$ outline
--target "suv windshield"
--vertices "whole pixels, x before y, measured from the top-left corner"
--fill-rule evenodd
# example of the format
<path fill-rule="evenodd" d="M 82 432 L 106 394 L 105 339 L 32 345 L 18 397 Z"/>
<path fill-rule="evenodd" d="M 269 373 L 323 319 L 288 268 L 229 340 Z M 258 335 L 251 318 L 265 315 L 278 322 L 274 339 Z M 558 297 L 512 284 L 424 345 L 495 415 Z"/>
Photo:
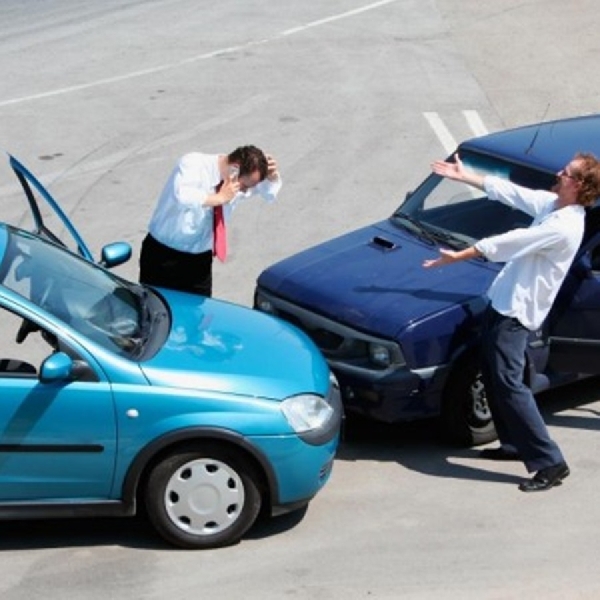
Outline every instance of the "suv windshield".
<path fill-rule="evenodd" d="M 152 319 L 148 309 L 147 292 L 145 288 L 131 284 L 92 263 L 24 231 L 8 228 L 9 238 L 0 269 L 0 283 L 38 306 L 97 343 L 111 351 L 132 358 L 139 358 L 152 332 Z"/>
<path fill-rule="evenodd" d="M 465 247 L 482 238 L 502 233 L 520 227 L 527 227 L 531 221 L 531 216 L 498 202 L 489 202 L 484 192 L 468 185 L 432 174 L 423 183 L 415 192 L 409 195 L 405 201 L 392 216 L 392 220 L 395 224 L 425 237 L 429 237 L 455 248 Z M 549 189 L 555 181 L 555 176 L 525 167 L 469 152 L 461 151 L 460 155 L 464 165 L 469 169 L 483 175 L 487 174 L 507 178 L 520 185 L 536 189 Z"/>

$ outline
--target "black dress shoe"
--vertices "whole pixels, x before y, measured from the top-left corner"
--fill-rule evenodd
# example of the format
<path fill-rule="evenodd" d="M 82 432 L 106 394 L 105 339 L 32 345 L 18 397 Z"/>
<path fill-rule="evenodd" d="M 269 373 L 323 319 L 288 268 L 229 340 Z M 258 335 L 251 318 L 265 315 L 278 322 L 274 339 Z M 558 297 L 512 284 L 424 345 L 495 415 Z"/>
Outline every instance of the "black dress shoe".
<path fill-rule="evenodd" d="M 518 488 L 522 491 L 527 492 L 544 491 L 561 484 L 563 479 L 567 477 L 570 473 L 568 465 L 564 462 L 553 466 L 542 469 L 536 473 L 534 477 L 527 481 L 520 484 Z"/>
<path fill-rule="evenodd" d="M 508 450 L 501 446 L 497 448 L 488 448 L 482 449 L 479 453 L 479 457 L 483 459 L 501 461 L 517 461 L 521 459 L 519 455 L 516 451 Z"/>

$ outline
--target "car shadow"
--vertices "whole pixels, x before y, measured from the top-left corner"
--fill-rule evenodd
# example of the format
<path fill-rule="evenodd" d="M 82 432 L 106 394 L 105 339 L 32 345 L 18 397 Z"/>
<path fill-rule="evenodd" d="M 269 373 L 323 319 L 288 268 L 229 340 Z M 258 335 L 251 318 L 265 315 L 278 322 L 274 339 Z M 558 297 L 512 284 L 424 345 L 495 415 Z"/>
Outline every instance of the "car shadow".
<path fill-rule="evenodd" d="M 479 451 L 475 448 L 457 448 L 440 443 L 437 424 L 434 420 L 395 424 L 387 424 L 350 415 L 345 420 L 342 439 L 336 457 L 337 461 L 358 462 L 371 460 L 397 463 L 408 469 L 430 476 L 512 484 L 521 481 L 522 477 L 494 471 L 492 462 L 481 460 L 482 468 L 453 462 L 457 459 L 476 459 Z M 143 515 L 129 518 L 91 518 L 15 521 L 0 521 L 0 551 L 74 547 L 117 546 L 142 550 L 178 550 L 161 539 Z M 541 394 L 539 398 L 541 411 L 549 426 L 600 431 L 600 408 L 590 405 L 600 399 L 600 378 L 593 378 Z M 273 518 L 260 518 L 241 540 L 260 540 L 281 534 L 297 526 L 304 518 L 309 507 Z"/>
<path fill-rule="evenodd" d="M 160 539 L 143 516 L 118 518 L 85 518 L 15 521 L 0 521 L 0 551 L 11 550 L 49 549 L 71 547 L 84 547 L 119 546 L 144 550 L 162 550 L 172 548 Z"/>
<path fill-rule="evenodd" d="M 13 550 L 50 549 L 72 547 L 89 547 L 116 546 L 141 550 L 180 550 L 161 539 L 143 515 L 133 517 L 115 518 L 84 518 L 19 521 L 0 521 L 0 551 Z M 250 530 L 242 537 L 241 544 L 246 540 L 258 540 L 278 535 L 295 527 L 301 522 L 306 514 L 308 506 L 295 511 L 271 518 L 261 516 Z"/>
<path fill-rule="evenodd" d="M 309 504 L 294 511 L 270 518 L 264 517 L 259 518 L 252 528 L 246 533 L 242 540 L 259 540 L 275 536 L 283 533 L 294 528 L 301 523 L 309 509 Z"/>
<path fill-rule="evenodd" d="M 367 461 L 395 462 L 413 471 L 437 477 L 507 483 L 519 482 L 528 475 L 523 469 L 523 477 L 494 471 L 492 462 L 478 458 L 479 448 L 460 448 L 441 443 L 437 420 L 432 420 L 393 424 L 382 423 L 352 415 L 346 415 L 342 439 L 335 460 L 354 462 Z M 538 403 L 545 421 L 550 426 L 600 431 L 600 409 L 590 405 L 600 399 L 600 378 L 591 378 L 586 380 L 564 386 L 538 395 Z M 481 462 L 481 467 L 471 464 L 462 464 L 456 460 L 473 459 Z"/>

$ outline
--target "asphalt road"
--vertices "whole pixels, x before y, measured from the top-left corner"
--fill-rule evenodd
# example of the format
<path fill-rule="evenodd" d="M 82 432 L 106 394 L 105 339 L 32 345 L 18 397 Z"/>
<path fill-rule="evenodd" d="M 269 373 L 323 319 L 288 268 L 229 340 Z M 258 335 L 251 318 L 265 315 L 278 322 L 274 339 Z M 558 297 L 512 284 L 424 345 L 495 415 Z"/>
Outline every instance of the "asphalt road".
<path fill-rule="evenodd" d="M 544 0 L 382 0 L 334 0 L 310 2 L 251 0 L 104 0 L 2 0 L 0 7 L 0 148 L 24 161 L 48 185 L 96 253 L 105 242 L 121 239 L 133 244 L 136 257 L 118 271 L 127 277 L 137 277 L 137 252 L 157 195 L 175 160 L 186 151 L 226 152 L 250 142 L 277 156 L 285 183 L 276 205 L 252 201 L 239 207 L 231 231 L 232 258 L 215 268 L 215 295 L 250 306 L 256 276 L 265 266 L 304 247 L 388 215 L 427 173 L 431 161 L 447 154 L 455 142 L 484 131 L 598 111 L 600 91 L 597 69 L 600 17 L 596 2 Z M 524 495 L 516 489 L 525 472 L 519 463 L 488 464 L 476 458 L 474 451 L 440 447 L 429 423 L 387 427 L 351 421 L 330 482 L 304 513 L 258 525 L 238 546 L 217 551 L 183 552 L 165 546 L 138 520 L 95 520 L 0 524 L 1 600 L 214 598 L 311 599 L 413 598 L 418 599 L 599 598 L 597 570 L 600 476 L 598 379 L 545 395 L 544 413 L 573 470 L 564 485 L 546 494 Z M 5 160 L 0 166 L 0 212 L 4 220 L 22 221 L 25 206 Z"/>

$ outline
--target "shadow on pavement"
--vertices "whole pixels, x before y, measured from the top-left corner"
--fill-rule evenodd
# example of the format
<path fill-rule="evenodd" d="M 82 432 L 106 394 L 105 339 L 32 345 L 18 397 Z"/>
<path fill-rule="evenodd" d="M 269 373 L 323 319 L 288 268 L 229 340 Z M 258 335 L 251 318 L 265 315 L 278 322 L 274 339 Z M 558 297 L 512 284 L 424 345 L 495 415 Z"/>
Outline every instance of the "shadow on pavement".
<path fill-rule="evenodd" d="M 498 464 L 478 457 L 478 448 L 458 448 L 440 442 L 437 420 L 432 420 L 393 424 L 382 423 L 352 415 L 347 415 L 343 437 L 336 458 L 337 460 L 354 462 L 371 461 L 395 462 L 411 470 L 432 476 L 439 477 L 507 483 L 519 482 L 528 475 L 521 462 L 511 463 L 523 472 L 523 477 L 494 470 Z M 600 408 L 590 405 L 600 398 L 600 378 L 592 378 L 538 395 L 539 407 L 548 426 L 600 431 Z M 455 459 L 472 459 L 478 461 L 469 465 L 457 463 Z"/>
<path fill-rule="evenodd" d="M 143 517 L 125 517 L 123 518 L 83 518 L 0 522 L 0 551 L 8 550 L 46 549 L 53 548 L 111 546 L 118 546 L 149 550 L 167 549 L 171 548 L 159 538 L 150 525 Z"/>
<path fill-rule="evenodd" d="M 78 547 L 118 546 L 143 550 L 163 550 L 182 551 L 163 541 L 144 517 L 140 516 L 126 518 L 85 518 L 19 521 L 0 521 L 0 551 Z M 241 540 L 258 540 L 280 534 L 295 527 L 304 519 L 308 506 L 295 511 L 272 518 L 261 517 Z"/>
<path fill-rule="evenodd" d="M 520 463 L 514 463 L 516 468 L 522 470 L 522 477 L 496 469 L 497 463 L 477 459 L 477 448 L 456 448 L 440 443 L 436 420 L 394 424 L 386 424 L 350 415 L 346 420 L 343 437 L 335 460 L 352 462 L 369 461 L 395 462 L 406 468 L 430 476 L 514 484 L 528 476 Z M 119 546 L 144 550 L 179 550 L 162 541 L 144 517 L 140 515 L 132 518 L 87 518 L 58 520 L 0 521 L 0 551 L 76 547 Z M 586 430 L 600 431 L 600 405 L 591 405 L 600 398 L 600 378 L 594 378 L 541 394 L 539 400 L 543 416 L 550 427 L 563 427 Z M 258 540 L 280 534 L 297 526 L 304 518 L 307 508 L 270 519 L 261 518 L 241 540 Z M 454 460 L 473 459 L 478 463 L 460 464 Z"/>

